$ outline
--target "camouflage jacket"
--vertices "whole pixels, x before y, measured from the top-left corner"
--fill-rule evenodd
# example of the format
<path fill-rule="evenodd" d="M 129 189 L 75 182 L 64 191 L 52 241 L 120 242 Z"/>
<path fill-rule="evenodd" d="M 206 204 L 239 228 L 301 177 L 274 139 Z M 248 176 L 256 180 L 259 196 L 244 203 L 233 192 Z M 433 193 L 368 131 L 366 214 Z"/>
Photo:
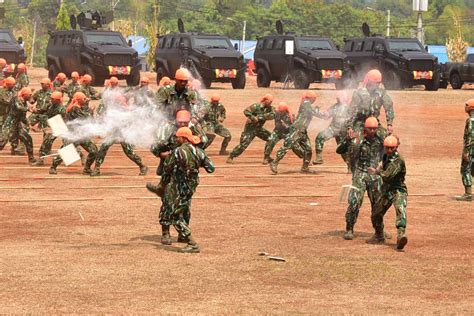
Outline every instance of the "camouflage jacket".
<path fill-rule="evenodd" d="M 36 113 L 32 113 L 28 118 L 29 123 L 30 125 L 34 125 L 38 123 L 40 128 L 45 128 L 48 126 L 47 121 L 48 119 L 53 117 L 59 114 L 63 117 L 65 117 L 65 108 L 66 107 L 61 104 L 57 105 L 52 103 L 53 102 L 49 102 L 49 105 L 45 112 L 41 114 Z"/>
<path fill-rule="evenodd" d="M 80 107 L 74 106 L 71 111 L 65 114 L 65 117 L 67 121 L 71 121 L 77 119 L 86 119 L 90 117 L 91 117 L 91 115 L 89 111 L 87 106 L 83 105 L 85 106 Z"/>
<path fill-rule="evenodd" d="M 155 136 L 155 144 L 151 146 L 151 151 L 155 156 L 159 157 L 160 153 L 168 151 L 175 149 L 178 145 L 175 134 L 178 128 L 174 122 L 168 122 L 161 125 L 157 132 Z M 198 136 L 205 142 L 207 138 L 203 129 L 199 125 L 195 125 L 190 123 L 188 127 L 192 130 L 193 135 Z M 202 142 L 197 145 L 197 147 L 201 147 L 205 144 Z"/>
<path fill-rule="evenodd" d="M 387 94 L 385 89 L 379 88 L 370 93 L 366 88 L 361 88 L 353 92 L 351 104 L 349 108 L 349 118 L 347 122 L 347 128 L 352 128 L 354 129 L 362 127 L 368 117 L 373 116 L 379 118 L 382 106 L 385 109 L 387 124 L 392 126 L 394 118 L 394 112 L 392 98 Z"/>
<path fill-rule="evenodd" d="M 219 103 L 216 105 L 210 102 L 206 101 L 204 107 L 199 111 L 202 115 L 202 121 L 204 125 L 209 124 L 213 126 L 215 126 L 219 124 L 226 119 L 226 110 L 223 104 Z"/>
<path fill-rule="evenodd" d="M 311 103 L 308 101 L 303 101 L 300 105 L 296 119 L 293 124 L 295 128 L 301 131 L 306 131 L 310 124 L 313 117 L 314 116 L 323 117 L 318 107 L 313 108 Z"/>
<path fill-rule="evenodd" d="M 12 105 L 12 101 L 15 95 L 16 94 L 14 89 L 12 89 L 0 88 L 0 114 L 1 116 L 6 115 L 10 112 Z"/>
<path fill-rule="evenodd" d="M 350 146 L 354 146 L 352 153 L 351 160 L 355 161 L 355 168 L 361 171 L 367 172 L 367 168 L 370 167 L 377 168 L 382 158 L 384 150 L 383 143 L 383 137 L 381 136 L 381 132 L 376 134 L 372 139 L 365 137 L 358 142 L 356 142 L 353 140 L 346 138 L 338 145 L 336 151 L 338 154 L 342 154 L 347 153 Z"/>
<path fill-rule="evenodd" d="M 406 168 L 404 159 L 400 156 L 398 152 L 395 152 L 392 156 L 384 155 L 382 161 L 382 170 L 379 172 L 383 182 L 382 190 L 385 192 L 389 191 L 398 190 L 406 193 L 407 189 L 405 183 Z"/>
<path fill-rule="evenodd" d="M 92 86 L 88 85 L 80 85 L 80 86 L 76 92 L 82 92 L 91 100 L 99 100 L 100 98 L 99 94 L 98 93 Z"/>
<path fill-rule="evenodd" d="M 67 92 L 65 91 L 67 86 L 66 87 L 66 83 L 62 83 L 58 80 L 54 80 L 52 84 L 53 86 L 53 91 L 58 91 L 62 93 L 63 93 Z"/>
<path fill-rule="evenodd" d="M 466 120 L 465 128 L 464 133 L 464 140 L 463 153 L 469 153 L 474 156 L 474 111 L 471 111 L 470 117 Z"/>
<path fill-rule="evenodd" d="M 347 121 L 349 117 L 349 105 L 344 104 L 340 103 L 337 103 L 333 105 L 324 113 L 323 114 L 325 119 L 328 119 L 332 118 L 332 120 L 330 124 L 330 126 L 335 132 L 345 129 Z"/>
<path fill-rule="evenodd" d="M 65 87 L 63 91 L 67 94 L 69 99 L 72 100 L 74 94 L 80 90 L 81 89 L 81 85 L 77 82 L 71 82 Z"/>
<path fill-rule="evenodd" d="M 159 108 L 162 113 L 166 115 L 169 120 L 174 120 L 177 111 L 184 109 L 191 112 L 195 115 L 193 107 L 197 99 L 195 91 L 186 87 L 179 94 L 176 90 L 174 85 L 169 85 L 159 89 L 156 95 L 156 100 Z"/>
<path fill-rule="evenodd" d="M 46 112 L 50 105 L 50 99 L 52 92 L 52 90 L 45 90 L 41 89 L 39 90 L 34 92 L 32 96 L 33 103 L 34 102 L 36 102 L 36 113 L 39 114 L 43 114 Z"/>
<path fill-rule="evenodd" d="M 24 71 L 23 73 L 19 73 L 16 79 L 16 84 L 15 89 L 18 91 L 25 87 L 27 87 L 29 84 L 29 80 L 28 76 Z"/>
<path fill-rule="evenodd" d="M 273 120 L 275 117 L 275 110 L 273 106 L 266 106 L 260 103 L 255 103 L 245 109 L 243 113 L 248 119 L 252 120 L 256 118 L 257 122 L 255 123 L 252 121 L 245 124 L 250 125 L 254 128 L 262 128 L 267 120 Z"/>
<path fill-rule="evenodd" d="M 13 119 L 13 125 L 15 125 L 19 123 L 22 123 L 27 124 L 26 113 L 27 115 L 28 109 L 28 101 L 24 101 L 17 96 L 14 96 L 12 100 L 11 115 Z"/>
<path fill-rule="evenodd" d="M 275 126 L 274 131 L 279 133 L 286 134 L 289 132 L 289 128 L 292 124 L 292 118 L 290 118 L 290 115 L 294 116 L 293 115 L 286 112 L 277 112 L 279 111 L 275 112 Z"/>

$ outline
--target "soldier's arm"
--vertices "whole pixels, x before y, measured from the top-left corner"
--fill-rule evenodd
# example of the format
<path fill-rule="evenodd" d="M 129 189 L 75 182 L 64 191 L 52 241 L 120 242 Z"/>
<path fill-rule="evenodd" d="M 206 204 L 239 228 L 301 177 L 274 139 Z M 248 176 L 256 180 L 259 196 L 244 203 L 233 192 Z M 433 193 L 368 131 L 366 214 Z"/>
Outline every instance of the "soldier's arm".
<path fill-rule="evenodd" d="M 381 170 L 380 173 L 380 177 L 381 175 L 383 182 L 388 182 L 395 178 L 401 171 L 402 169 L 402 161 L 401 159 L 397 159 L 397 160 L 390 162 L 385 170 Z"/>
<path fill-rule="evenodd" d="M 88 89 L 89 87 L 90 97 L 91 95 L 91 100 L 98 100 L 100 99 L 100 95 L 93 87 L 89 86 Z"/>
<path fill-rule="evenodd" d="M 215 171 L 215 167 L 213 162 L 210 159 L 203 150 L 201 150 L 203 157 L 201 166 L 205 169 L 207 173 L 212 173 Z"/>
<path fill-rule="evenodd" d="M 353 127 L 355 120 L 358 106 L 361 101 L 361 99 L 359 95 L 355 91 L 353 94 L 352 98 L 348 111 L 348 118 L 346 124 L 346 126 L 348 129 Z"/>
<path fill-rule="evenodd" d="M 472 136 L 472 131 L 474 127 L 474 119 L 472 118 L 468 118 L 466 122 L 464 133 L 464 141 L 463 152 L 464 154 L 469 153 L 470 153 L 472 144 L 473 143 Z"/>
<path fill-rule="evenodd" d="M 246 108 L 243 112 L 246 117 L 250 119 L 256 117 L 254 114 L 256 110 L 257 105 L 255 104 L 252 105 Z"/>
<path fill-rule="evenodd" d="M 382 97 L 383 105 L 386 115 L 387 125 L 393 125 L 393 122 L 395 117 L 393 105 L 393 102 L 391 98 L 385 91 Z"/>
<path fill-rule="evenodd" d="M 224 106 L 222 104 L 220 112 L 220 117 L 222 123 L 226 118 L 226 110 Z"/>
<path fill-rule="evenodd" d="M 274 120 L 275 118 L 275 109 L 272 105 L 271 109 L 272 110 L 268 113 L 263 114 L 262 116 L 264 120 Z"/>

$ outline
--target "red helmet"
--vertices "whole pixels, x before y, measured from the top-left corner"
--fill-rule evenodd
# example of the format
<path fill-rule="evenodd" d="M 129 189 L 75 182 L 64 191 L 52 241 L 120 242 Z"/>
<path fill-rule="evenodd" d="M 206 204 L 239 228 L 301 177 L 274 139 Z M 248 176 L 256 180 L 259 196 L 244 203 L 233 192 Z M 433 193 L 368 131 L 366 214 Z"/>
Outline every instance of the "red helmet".
<path fill-rule="evenodd" d="M 211 102 L 219 102 L 220 100 L 220 96 L 216 94 L 211 95 L 211 99 L 210 97 Z"/>
<path fill-rule="evenodd" d="M 176 135 L 178 137 L 183 137 L 185 138 L 193 144 L 197 144 L 200 143 L 200 139 L 198 136 L 194 136 L 192 133 L 191 129 L 187 127 L 182 127 L 177 130 Z"/>
<path fill-rule="evenodd" d="M 31 97 L 32 93 L 32 92 L 31 88 L 27 87 L 25 87 L 21 89 L 19 93 L 19 96 L 24 99 L 29 99 Z"/>
<path fill-rule="evenodd" d="M 191 78 L 191 76 L 188 70 L 184 68 L 180 68 L 176 71 L 175 76 L 175 78 L 176 80 L 187 81 Z"/>
<path fill-rule="evenodd" d="M 2 67 L 3 68 L 7 63 L 5 59 L 4 58 L 0 58 L 0 67 Z"/>
<path fill-rule="evenodd" d="M 376 117 L 370 117 L 366 119 L 364 126 L 366 128 L 377 128 L 379 127 L 379 123 Z"/>
<path fill-rule="evenodd" d="M 114 76 L 112 76 L 111 78 L 110 76 L 109 83 L 111 87 L 113 87 L 117 86 L 119 82 L 118 78 Z"/>
<path fill-rule="evenodd" d="M 85 74 L 82 78 L 82 83 L 84 83 L 88 84 L 92 82 L 92 78 L 89 74 Z"/>
<path fill-rule="evenodd" d="M 382 82 L 382 75 L 380 71 L 376 69 L 373 69 L 368 72 L 367 73 L 364 78 L 364 87 L 369 82 L 377 83 L 377 84 Z"/>
<path fill-rule="evenodd" d="M 14 78 L 10 76 L 11 77 L 7 77 L 4 81 L 4 86 L 8 88 L 12 88 L 16 85 L 16 81 L 15 78 Z"/>
<path fill-rule="evenodd" d="M 58 73 L 55 79 L 58 80 L 66 80 L 67 78 L 67 77 L 64 73 L 60 72 L 61 73 Z"/>
<path fill-rule="evenodd" d="M 19 72 L 26 72 L 26 68 L 27 69 L 25 64 L 23 63 L 21 63 L 17 65 L 17 68 Z"/>
<path fill-rule="evenodd" d="M 466 101 L 465 107 L 465 111 L 468 112 L 473 111 L 474 109 L 474 98 L 472 99 L 470 99 Z"/>
<path fill-rule="evenodd" d="M 185 110 L 181 110 L 176 113 L 176 121 L 179 122 L 189 122 L 191 119 L 191 113 L 189 111 Z"/>
<path fill-rule="evenodd" d="M 54 91 L 51 95 L 51 100 L 62 101 L 62 97 L 63 97 L 62 93 L 59 91 Z"/>
<path fill-rule="evenodd" d="M 74 79 L 79 79 L 79 73 L 75 71 L 74 70 L 71 74 L 71 78 Z"/>
<path fill-rule="evenodd" d="M 394 148 L 398 147 L 398 140 L 395 136 L 391 135 L 388 135 L 384 140 L 384 147 Z"/>
<path fill-rule="evenodd" d="M 260 102 L 262 103 L 267 102 L 271 102 L 269 103 L 273 102 L 274 98 L 273 95 L 269 94 L 265 94 L 262 98 L 261 96 Z"/>
<path fill-rule="evenodd" d="M 87 100 L 87 96 L 82 92 L 76 92 L 73 97 L 73 101 L 74 99 L 78 104 L 82 105 L 85 104 L 86 100 Z"/>

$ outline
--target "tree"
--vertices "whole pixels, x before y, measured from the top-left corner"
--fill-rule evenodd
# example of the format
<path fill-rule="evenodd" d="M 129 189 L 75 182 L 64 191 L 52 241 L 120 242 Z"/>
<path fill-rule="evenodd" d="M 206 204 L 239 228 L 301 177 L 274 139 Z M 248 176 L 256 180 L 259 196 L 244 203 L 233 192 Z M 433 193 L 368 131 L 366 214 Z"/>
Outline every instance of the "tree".
<path fill-rule="evenodd" d="M 70 19 L 66 8 L 64 4 L 61 4 L 56 20 L 56 30 L 66 30 L 70 29 Z"/>

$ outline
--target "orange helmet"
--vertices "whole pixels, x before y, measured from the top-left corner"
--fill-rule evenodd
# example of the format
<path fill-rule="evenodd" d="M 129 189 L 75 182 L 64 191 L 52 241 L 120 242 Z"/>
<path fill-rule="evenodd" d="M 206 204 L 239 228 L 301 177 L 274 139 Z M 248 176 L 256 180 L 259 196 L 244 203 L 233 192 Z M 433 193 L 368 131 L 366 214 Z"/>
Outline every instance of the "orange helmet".
<path fill-rule="evenodd" d="M 160 80 L 159 86 L 163 87 L 171 84 L 171 79 L 169 77 L 165 76 Z"/>
<path fill-rule="evenodd" d="M 92 78 L 89 74 L 85 74 L 82 78 L 82 83 L 84 83 L 88 84 L 92 82 Z"/>
<path fill-rule="evenodd" d="M 176 114 L 176 121 L 179 122 L 189 122 L 191 119 L 191 113 L 189 111 L 185 110 L 179 110 Z"/>
<path fill-rule="evenodd" d="M 0 58 L 0 67 L 2 67 L 3 68 L 7 63 L 5 59 L 4 58 Z"/>
<path fill-rule="evenodd" d="M 281 102 L 278 104 L 277 111 L 280 112 L 289 112 L 289 108 L 286 102 Z"/>
<path fill-rule="evenodd" d="M 364 86 L 367 85 L 368 82 L 381 83 L 382 81 L 382 75 L 380 71 L 376 69 L 373 69 L 368 72 L 367 73 L 364 78 Z"/>
<path fill-rule="evenodd" d="M 17 65 L 17 67 L 18 71 L 23 72 L 27 71 L 26 70 L 26 65 L 23 63 L 21 63 Z"/>
<path fill-rule="evenodd" d="M 201 141 L 199 137 L 193 135 L 191 129 L 187 127 L 182 127 L 177 130 L 176 135 L 178 137 L 183 137 L 185 138 L 193 144 L 197 144 Z"/>
<path fill-rule="evenodd" d="M 32 93 L 32 92 L 31 88 L 27 87 L 25 87 L 21 89 L 19 93 L 19 96 L 24 99 L 29 99 L 31 97 Z"/>
<path fill-rule="evenodd" d="M 468 112 L 473 111 L 474 109 L 474 98 L 472 99 L 470 99 L 466 101 L 465 107 L 465 111 Z"/>
<path fill-rule="evenodd" d="M 51 80 L 48 78 L 44 78 L 40 80 L 40 84 L 43 85 L 43 84 L 47 85 L 51 85 Z"/>
<path fill-rule="evenodd" d="M 117 77 L 113 76 L 111 78 L 110 76 L 109 82 L 110 86 L 114 87 L 118 85 L 119 81 Z"/>
<path fill-rule="evenodd" d="M 377 119 L 378 118 L 372 117 L 368 117 L 365 122 L 364 127 L 367 128 L 377 128 L 379 127 L 379 123 Z"/>
<path fill-rule="evenodd" d="M 220 100 L 220 96 L 216 94 L 211 95 L 211 99 L 210 97 L 211 102 L 219 102 Z"/>
<path fill-rule="evenodd" d="M 388 135 L 384 140 L 384 147 L 387 147 L 394 148 L 398 147 L 398 140 L 395 136 L 391 135 Z"/>
<path fill-rule="evenodd" d="M 274 95 L 269 94 L 265 94 L 260 100 L 261 104 L 262 103 L 266 102 L 264 101 L 273 102 L 274 97 L 272 96 Z"/>
<path fill-rule="evenodd" d="M 51 100 L 62 101 L 62 97 L 63 97 L 61 92 L 59 91 L 54 91 L 51 95 Z"/>
<path fill-rule="evenodd" d="M 87 98 L 87 96 L 82 92 L 76 92 L 73 97 L 73 100 L 76 100 L 77 103 L 81 105 L 82 105 L 86 102 Z"/>
<path fill-rule="evenodd" d="M 145 84 L 149 84 L 149 78 L 146 76 L 144 76 L 140 78 L 140 83 Z"/>
<path fill-rule="evenodd" d="M 307 99 L 315 100 L 317 97 L 316 93 L 312 91 L 305 91 L 302 96 L 302 100 Z"/>
<path fill-rule="evenodd" d="M 177 80 L 188 81 L 191 77 L 191 76 L 188 70 L 184 68 L 180 68 L 176 71 L 175 75 L 175 79 Z"/>
<path fill-rule="evenodd" d="M 61 72 L 59 73 L 58 73 L 55 79 L 58 80 L 66 80 L 67 78 L 65 74 Z"/>
<path fill-rule="evenodd" d="M 71 78 L 74 79 L 79 79 L 79 73 L 75 71 L 71 73 Z"/>
<path fill-rule="evenodd" d="M 14 78 L 10 76 L 11 77 L 7 77 L 4 81 L 4 86 L 8 88 L 11 88 L 15 86 L 16 85 L 16 81 L 15 78 Z"/>

